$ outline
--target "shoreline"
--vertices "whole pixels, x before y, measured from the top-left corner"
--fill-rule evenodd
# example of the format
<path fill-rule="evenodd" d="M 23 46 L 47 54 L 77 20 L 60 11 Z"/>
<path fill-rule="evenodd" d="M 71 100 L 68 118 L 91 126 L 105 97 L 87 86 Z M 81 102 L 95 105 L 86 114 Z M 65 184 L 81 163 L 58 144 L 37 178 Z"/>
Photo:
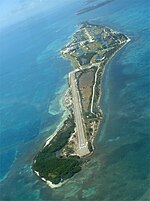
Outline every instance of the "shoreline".
<path fill-rule="evenodd" d="M 53 134 L 46 138 L 45 144 L 44 144 L 43 148 L 47 146 L 49 143 L 50 145 L 50 143 L 57 134 L 60 128 L 62 127 L 64 122 L 67 118 L 69 116 L 69 112 L 67 108 L 63 107 L 64 111 L 62 117 L 61 116 L 60 122 L 57 126 L 56 129 Z M 64 97 L 66 96 L 63 97 L 62 98 L 62 99 L 66 98 Z M 66 93 L 64 94 L 66 95 Z"/>
<path fill-rule="evenodd" d="M 109 62 L 113 59 L 120 50 L 124 48 L 123 47 L 124 47 L 132 40 L 126 35 L 125 35 L 127 39 L 127 41 L 122 45 L 124 46 L 121 47 L 115 52 L 113 54 L 108 60 L 104 66 L 102 74 L 102 80 L 107 66 Z M 102 88 L 102 84 L 101 82 L 100 90 L 100 94 L 99 98 L 97 102 L 97 105 L 100 104 L 101 98 L 103 93 Z M 92 146 L 94 152 L 94 145 L 93 145 L 96 134 L 95 135 L 92 140 Z M 102 111 L 101 106 L 99 106 L 99 108 L 103 116 L 102 121 L 104 117 L 103 109 Z M 98 127 L 99 128 L 97 132 L 100 130 L 100 121 Z"/>
<path fill-rule="evenodd" d="M 67 82 L 57 91 L 59 92 L 56 92 L 56 96 L 58 96 L 58 98 L 61 97 L 59 101 L 60 110 L 58 110 L 62 112 L 62 114 L 61 118 L 54 132 L 52 133 L 54 134 L 52 134 L 46 138 L 45 143 L 43 147 L 43 148 L 48 145 L 57 134 L 57 133 L 62 126 L 64 121 L 66 120 L 69 115 L 69 112 L 66 106 L 64 106 L 64 103 L 66 95 L 69 89 L 68 86 L 68 82 L 67 73 L 64 77 L 64 78 Z M 49 105 L 48 107 L 48 114 L 49 112 Z M 56 99 L 52 100 L 53 101 Z"/>
<path fill-rule="evenodd" d="M 49 180 L 47 180 L 42 177 L 40 177 L 39 172 L 35 171 L 33 171 L 37 177 L 38 176 L 42 181 L 46 182 L 49 187 L 53 189 L 55 188 L 59 188 L 60 187 L 67 182 L 67 180 L 63 182 L 59 182 L 58 184 L 54 184 Z"/>

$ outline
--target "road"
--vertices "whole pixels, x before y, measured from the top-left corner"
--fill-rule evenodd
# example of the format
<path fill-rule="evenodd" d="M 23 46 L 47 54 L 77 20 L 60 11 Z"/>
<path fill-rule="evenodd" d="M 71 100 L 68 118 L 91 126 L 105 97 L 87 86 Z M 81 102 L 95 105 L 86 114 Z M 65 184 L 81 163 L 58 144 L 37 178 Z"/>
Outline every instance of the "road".
<path fill-rule="evenodd" d="M 78 155 L 83 156 L 84 156 L 90 153 L 88 147 L 88 143 L 85 135 L 83 122 L 82 117 L 82 110 L 80 102 L 80 98 L 78 89 L 75 77 L 75 72 L 71 72 L 69 75 L 70 80 L 70 84 L 72 93 L 73 106 L 74 115 L 76 127 L 78 139 Z"/>

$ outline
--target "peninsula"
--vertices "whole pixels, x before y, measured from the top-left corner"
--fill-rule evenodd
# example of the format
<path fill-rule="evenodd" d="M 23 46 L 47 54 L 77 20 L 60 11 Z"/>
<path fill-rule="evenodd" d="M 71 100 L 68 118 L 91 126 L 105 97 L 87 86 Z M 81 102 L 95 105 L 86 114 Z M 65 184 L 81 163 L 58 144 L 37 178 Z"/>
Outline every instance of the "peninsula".
<path fill-rule="evenodd" d="M 81 24 L 77 32 L 74 33 L 71 40 L 61 51 L 63 58 L 70 60 L 74 70 L 68 75 L 69 88 L 65 96 L 64 102 L 67 110 L 68 110 L 68 117 L 64 121 L 60 129 L 48 138 L 43 148 L 35 157 L 33 161 L 33 170 L 35 174 L 52 187 L 59 187 L 68 179 L 81 170 L 82 167 L 86 160 L 86 157 L 93 153 L 94 148 L 93 141 L 103 118 L 103 114 L 99 105 L 101 94 L 101 85 L 103 73 L 107 62 L 125 45 L 131 40 L 121 32 L 116 32 L 109 28 L 104 26 L 96 25 L 86 22 Z"/>

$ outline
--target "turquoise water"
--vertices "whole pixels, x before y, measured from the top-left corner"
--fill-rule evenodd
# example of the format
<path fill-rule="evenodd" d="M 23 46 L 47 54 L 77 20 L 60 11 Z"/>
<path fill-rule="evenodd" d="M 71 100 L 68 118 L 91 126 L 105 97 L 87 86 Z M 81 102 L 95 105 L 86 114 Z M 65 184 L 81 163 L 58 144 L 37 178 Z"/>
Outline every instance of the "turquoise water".
<path fill-rule="evenodd" d="M 70 4 L 55 13 L 45 12 L 8 28 L 1 30 L 0 35 L 1 40 L 0 57 L 0 78 L 1 82 L 0 87 L 0 98 L 1 124 L 0 139 L 1 143 L 0 152 L 0 158 L 2 166 L 0 168 L 0 177 L 2 181 L 0 188 L 2 201 L 18 201 L 31 200 L 44 201 L 48 200 L 52 201 L 56 200 L 73 201 L 84 200 L 101 201 L 131 201 L 135 200 L 139 201 L 148 196 L 149 180 L 149 158 L 150 154 L 149 147 L 149 84 L 149 52 L 148 41 L 149 37 L 148 26 L 148 12 L 149 4 L 147 0 L 121 1 L 117 0 L 112 3 L 77 17 L 74 13 L 84 5 L 78 1 L 74 4 Z M 67 43 L 72 33 L 77 29 L 76 25 L 83 20 L 88 20 L 91 22 L 109 26 L 115 30 L 120 31 L 126 34 L 131 38 L 131 42 L 118 53 L 107 66 L 103 81 L 103 95 L 100 103 L 103 109 L 105 118 L 100 130 L 95 141 L 95 152 L 85 168 L 62 187 L 58 189 L 52 190 L 42 182 L 32 173 L 31 166 L 33 156 L 40 150 L 46 137 L 53 132 L 60 121 L 63 112 L 60 108 L 59 101 L 53 101 L 57 95 L 61 97 L 67 83 L 65 76 L 72 68 L 69 62 L 61 58 L 59 54 L 59 49 Z M 49 105 L 51 111 L 48 115 Z M 40 132 L 46 130 L 48 132 Z"/>

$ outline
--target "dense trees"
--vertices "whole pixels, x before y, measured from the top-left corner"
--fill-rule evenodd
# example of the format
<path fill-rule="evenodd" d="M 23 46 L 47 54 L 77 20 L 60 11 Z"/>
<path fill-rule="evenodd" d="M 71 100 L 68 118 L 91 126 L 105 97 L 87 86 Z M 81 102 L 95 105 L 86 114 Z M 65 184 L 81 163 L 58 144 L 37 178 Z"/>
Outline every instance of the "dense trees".
<path fill-rule="evenodd" d="M 64 122 L 64 123 L 63 127 L 59 130 L 57 134 L 51 142 L 50 144 L 43 148 L 43 150 L 39 152 L 37 156 L 35 157 L 33 165 L 33 170 L 39 172 L 39 175 L 47 180 L 49 180 L 56 184 L 72 176 L 77 172 L 81 170 L 81 162 L 78 157 L 67 157 L 69 158 L 60 157 L 56 156 L 56 152 L 60 151 L 65 145 L 67 143 L 68 139 L 73 132 L 75 127 L 74 120 L 75 119 L 69 118 Z"/>

